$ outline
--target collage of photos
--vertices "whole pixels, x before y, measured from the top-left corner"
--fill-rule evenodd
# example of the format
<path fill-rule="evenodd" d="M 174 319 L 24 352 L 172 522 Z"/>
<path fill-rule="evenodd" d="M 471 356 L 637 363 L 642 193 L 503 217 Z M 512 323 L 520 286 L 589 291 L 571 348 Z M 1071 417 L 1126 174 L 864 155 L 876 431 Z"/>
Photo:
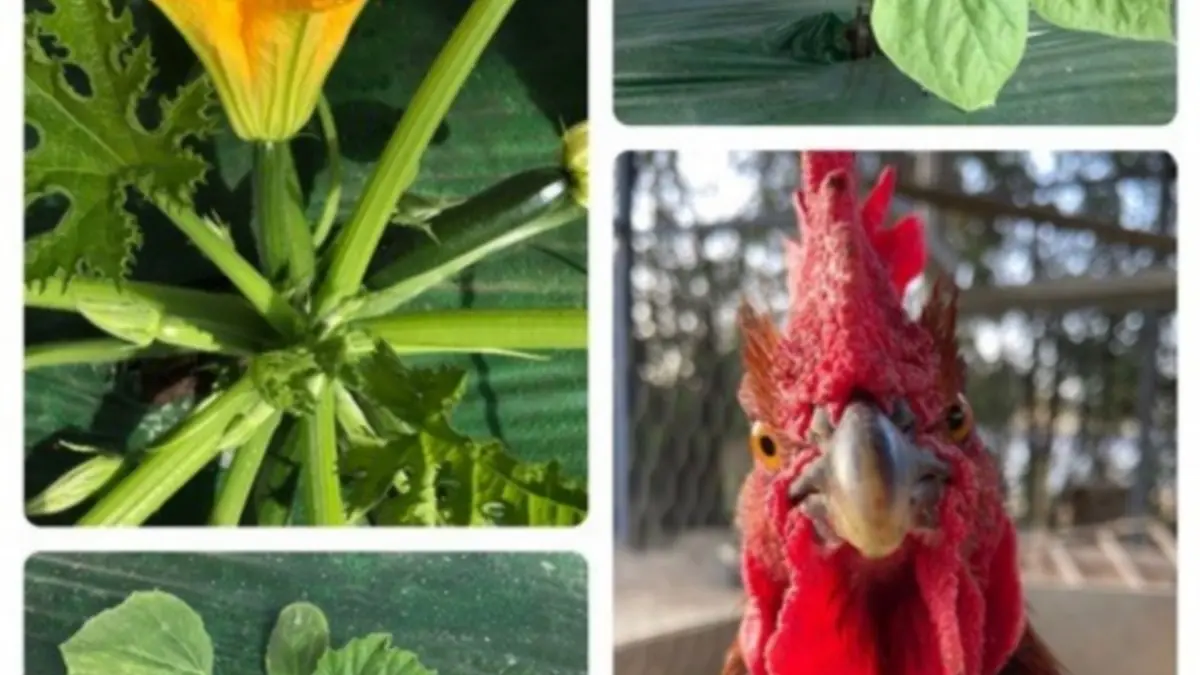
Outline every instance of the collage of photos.
<path fill-rule="evenodd" d="M 23 239 L 8 267 L 25 271 L 20 322 L 23 379 L 6 408 L 23 410 L 23 467 L 13 480 L 12 551 L 11 671 L 34 675 L 1188 675 L 1188 603 L 1178 578 L 1186 527 L 1186 441 L 1180 224 L 1189 218 L 1187 131 L 1200 125 L 1191 100 L 1187 8 L 1176 0 L 24 0 L 23 62 L 0 71 L 21 74 Z"/>

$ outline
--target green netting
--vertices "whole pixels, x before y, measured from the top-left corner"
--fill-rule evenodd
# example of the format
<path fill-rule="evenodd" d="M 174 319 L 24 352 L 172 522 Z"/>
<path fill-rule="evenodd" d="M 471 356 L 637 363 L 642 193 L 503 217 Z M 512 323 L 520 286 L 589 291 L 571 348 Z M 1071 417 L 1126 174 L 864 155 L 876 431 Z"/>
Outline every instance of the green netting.
<path fill-rule="evenodd" d="M 562 129 L 586 118 L 586 0 L 522 0 L 515 7 L 455 103 L 424 160 L 415 190 L 423 194 L 466 196 L 514 172 L 556 163 Z M 387 0 L 367 4 L 330 79 L 326 90 L 337 119 L 344 157 L 343 214 L 348 214 L 395 125 L 432 60 L 470 3 L 466 0 Z M 569 475 L 586 476 L 586 354 L 549 352 L 550 361 L 539 363 L 506 358 L 465 356 L 451 361 L 469 369 L 469 393 L 457 413 L 457 423 L 470 435 L 500 438 L 520 458 L 538 461 L 558 459 Z M 139 448 L 186 412 L 189 401 L 166 410 L 147 407 L 131 396 L 129 380 L 111 368 L 75 367 L 43 370 L 26 375 L 25 452 L 59 435 L 85 436 L 113 448 Z M 582 220 L 474 267 L 455 281 L 429 291 L 414 308 L 586 307 L 586 226 Z M 146 243 L 138 258 L 134 278 L 204 286 L 219 278 L 216 270 L 158 215 L 149 212 L 142 217 Z M 214 142 L 215 175 L 200 197 L 201 207 L 217 211 L 240 234 L 248 233 L 250 147 L 226 135 Z M 151 35 L 162 72 L 156 87 L 167 91 L 196 73 L 196 61 L 182 39 L 150 4 L 132 3 L 139 24 Z M 328 181 L 323 145 L 311 132 L 292 144 L 304 183 L 314 195 L 312 211 L 318 212 Z M 28 312 L 26 338 L 29 343 L 93 334 L 85 325 L 47 312 Z M 76 457 L 33 457 L 27 463 L 30 491 L 39 489 Z M 396 231 L 388 237 L 388 246 L 403 246 L 419 233 Z M 26 222 L 27 236 L 45 227 L 35 213 Z M 188 522 L 204 515 L 184 512 L 176 516 Z"/>
<path fill-rule="evenodd" d="M 835 13 L 848 21 L 855 5 L 851 0 L 616 0 L 614 84 L 616 115 L 627 124 L 1162 124 L 1172 120 L 1176 106 L 1176 48 L 1170 45 L 1122 40 L 1055 28 L 1034 17 L 1024 59 L 993 109 L 967 114 L 925 93 L 882 56 L 856 62 L 830 57 L 830 33 L 817 30 L 796 32 L 799 22 Z"/>
<path fill-rule="evenodd" d="M 391 632 L 398 647 L 416 652 L 423 664 L 446 675 L 542 675 L 581 675 L 587 671 L 586 563 L 573 554 L 139 554 L 41 554 L 27 563 L 25 581 L 25 672 L 32 675 L 65 675 L 59 648 L 88 618 L 123 601 L 133 591 L 158 589 L 179 596 L 201 615 L 216 649 L 215 673 L 219 675 L 261 675 L 266 640 L 281 608 L 301 599 L 317 604 L 328 617 L 335 647 L 371 632 Z"/>

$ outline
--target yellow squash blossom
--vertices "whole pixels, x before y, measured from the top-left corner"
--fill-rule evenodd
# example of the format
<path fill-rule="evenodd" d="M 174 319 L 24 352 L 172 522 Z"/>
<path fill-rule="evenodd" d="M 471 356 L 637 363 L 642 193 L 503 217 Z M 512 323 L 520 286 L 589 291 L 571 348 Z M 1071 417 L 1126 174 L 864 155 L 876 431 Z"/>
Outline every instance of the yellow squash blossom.
<path fill-rule="evenodd" d="M 215 86 L 235 132 L 241 139 L 260 141 L 283 140 L 294 136 L 312 115 L 325 80 L 366 0 L 152 0 L 184 36 L 215 82 Z"/>

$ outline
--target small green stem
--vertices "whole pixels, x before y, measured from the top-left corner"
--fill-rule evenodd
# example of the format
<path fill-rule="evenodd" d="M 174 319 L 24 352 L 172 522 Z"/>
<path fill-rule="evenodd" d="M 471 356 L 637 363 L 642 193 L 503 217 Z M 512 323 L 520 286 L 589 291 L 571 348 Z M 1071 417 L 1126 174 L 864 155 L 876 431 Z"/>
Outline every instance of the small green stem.
<path fill-rule="evenodd" d="M 335 395 L 330 383 L 323 383 L 315 411 L 300 421 L 301 429 L 298 440 L 303 448 L 303 462 L 300 479 L 301 499 L 306 511 L 307 524 L 314 526 L 343 526 L 346 522 L 337 462 L 337 429 Z"/>
<path fill-rule="evenodd" d="M 149 357 L 168 354 L 179 351 L 168 346 L 154 345 L 148 348 L 141 347 L 116 338 L 98 338 L 92 339 L 53 342 L 26 346 L 25 350 L 24 367 L 26 371 L 42 368 L 69 365 L 113 363 L 136 357 Z"/>
<path fill-rule="evenodd" d="M 273 410 L 259 398 L 250 377 L 243 376 L 233 387 L 219 394 L 172 431 L 167 438 L 150 449 L 147 456 L 133 471 L 81 518 L 78 524 L 82 526 L 136 526 L 142 524 L 218 455 L 223 448 L 223 438 L 231 423 L 239 414 L 250 418 L 261 416 L 265 419 Z"/>
<path fill-rule="evenodd" d="M 315 248 L 319 249 L 330 234 L 339 212 L 343 181 L 339 139 L 335 119 L 327 99 L 322 95 L 318 103 L 317 112 L 327 147 L 327 153 L 330 172 L 330 188 L 324 204 L 322 215 L 317 225 L 313 238 Z"/>
<path fill-rule="evenodd" d="M 210 524 L 216 526 L 237 526 L 240 522 L 256 478 L 261 467 L 271 441 L 282 419 L 282 415 L 276 412 L 261 426 L 247 442 L 235 451 L 233 461 L 220 488 L 215 505 L 210 517 Z"/>
<path fill-rule="evenodd" d="M 380 316 L 353 322 L 350 326 L 362 329 L 383 340 L 400 345 L 440 348 L 454 351 L 476 349 L 520 350 L 561 349 L 583 349 L 587 347 L 587 309 L 470 309 L 420 312 Z"/>
<path fill-rule="evenodd" d="M 238 253 L 228 233 L 222 230 L 214 223 L 198 215 L 188 207 L 179 203 L 166 193 L 152 192 L 147 195 L 163 212 L 239 290 L 262 317 L 284 336 L 293 337 L 300 331 L 303 322 L 300 315 L 245 258 Z"/>
<path fill-rule="evenodd" d="M 516 0 L 474 0 L 430 68 L 413 97 L 406 112 L 395 130 L 348 223 L 335 241 L 329 272 L 317 296 L 317 316 L 323 316 L 344 299 L 357 291 L 397 201 L 415 180 L 421 159 L 435 132 L 483 51 Z"/>
<path fill-rule="evenodd" d="M 290 146 L 287 142 L 271 142 L 256 145 L 253 188 L 254 192 L 254 229 L 260 260 L 268 278 L 277 281 L 286 278 L 292 287 L 303 288 L 310 284 L 315 271 L 315 256 L 312 236 L 306 220 Z"/>

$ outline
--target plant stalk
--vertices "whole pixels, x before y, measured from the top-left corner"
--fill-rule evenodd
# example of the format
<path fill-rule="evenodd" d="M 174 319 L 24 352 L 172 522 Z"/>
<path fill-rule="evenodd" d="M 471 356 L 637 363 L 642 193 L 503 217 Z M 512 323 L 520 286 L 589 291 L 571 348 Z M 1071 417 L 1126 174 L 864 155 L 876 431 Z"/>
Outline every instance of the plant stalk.
<path fill-rule="evenodd" d="M 335 241 L 329 271 L 317 296 L 317 316 L 324 316 L 343 300 L 357 292 L 393 209 L 401 196 L 415 180 L 420 161 L 435 132 L 483 52 L 516 0 L 474 0 L 427 73 L 393 134 L 350 219 Z"/>
<path fill-rule="evenodd" d="M 32 345 L 25 347 L 24 367 L 26 371 L 40 368 L 71 365 L 114 363 L 137 357 L 149 357 L 173 353 L 177 350 L 165 345 L 153 345 L 148 348 L 137 345 L 115 338 L 97 338 L 83 340 L 61 341 Z"/>
<path fill-rule="evenodd" d="M 410 348 L 421 347 L 429 350 L 466 351 L 474 349 L 503 350 L 583 349 L 587 347 L 587 309 L 477 309 L 429 311 L 380 316 L 353 322 L 351 326 L 365 330 L 380 339 Z"/>
<path fill-rule="evenodd" d="M 133 471 L 81 518 L 78 524 L 82 526 L 140 526 L 220 453 L 224 434 L 238 414 L 267 417 L 273 410 L 259 397 L 249 376 L 244 376 L 229 389 L 219 394 L 148 451 L 148 455 Z"/>
<path fill-rule="evenodd" d="M 153 339 L 187 349 L 245 355 L 257 352 L 276 338 L 275 333 L 243 298 L 235 295 L 200 291 L 144 282 L 123 282 L 119 285 L 103 280 L 76 277 L 68 284 L 59 279 L 25 287 L 24 302 L 27 307 L 85 314 L 86 309 L 99 305 L 126 306 L 134 313 L 154 315 Z"/>
<path fill-rule="evenodd" d="M 338 468 L 336 408 L 334 391 L 330 383 L 323 382 L 315 411 L 298 422 L 301 427 L 298 440 L 303 446 L 300 482 L 302 504 L 306 510 L 306 523 L 313 526 L 343 526 L 346 522 Z"/>
<path fill-rule="evenodd" d="M 286 337 L 296 337 L 303 324 L 302 317 L 245 258 L 238 253 L 228 233 L 222 230 L 213 222 L 201 217 L 163 192 L 153 192 L 148 195 L 151 200 L 201 251 L 239 290 L 259 314 L 278 331 Z"/>
<path fill-rule="evenodd" d="M 339 212 L 343 183 L 340 144 L 335 119 L 327 99 L 322 95 L 318 103 L 317 112 L 326 144 L 330 174 L 330 188 L 325 201 L 322 214 L 313 234 L 314 247 L 318 249 L 323 245 L 331 232 Z"/>
<path fill-rule="evenodd" d="M 315 274 L 315 257 L 312 234 L 306 220 L 298 181 L 289 142 L 270 142 L 255 145 L 255 162 L 253 175 L 255 240 L 259 250 L 259 258 L 268 278 L 274 280 L 286 279 L 291 288 L 306 288 Z"/>
<path fill-rule="evenodd" d="M 210 526 L 237 526 L 247 505 L 249 497 L 271 441 L 282 419 L 282 414 L 276 412 L 262 425 L 247 442 L 235 451 L 233 461 L 220 488 L 210 519 Z"/>

